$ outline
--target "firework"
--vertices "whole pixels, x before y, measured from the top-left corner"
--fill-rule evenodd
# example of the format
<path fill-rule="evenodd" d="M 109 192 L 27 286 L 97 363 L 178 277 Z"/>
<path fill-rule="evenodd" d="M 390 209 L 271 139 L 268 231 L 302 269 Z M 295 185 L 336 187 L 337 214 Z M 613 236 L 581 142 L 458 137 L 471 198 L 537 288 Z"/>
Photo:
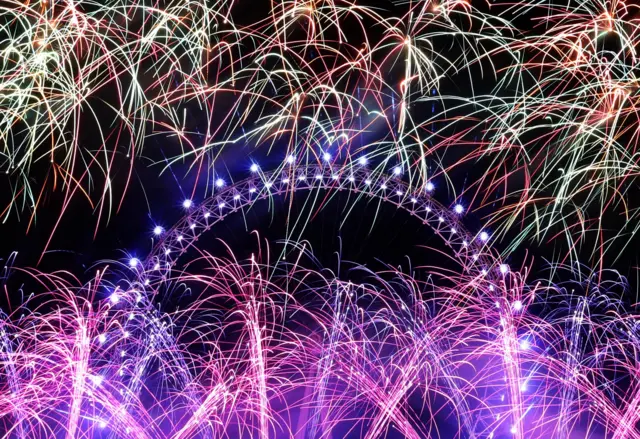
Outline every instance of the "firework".
<path fill-rule="evenodd" d="M 425 268 L 411 275 L 390 268 L 377 273 L 363 269 L 367 281 L 357 284 L 331 276 L 328 271 L 304 268 L 307 258 L 303 249 L 294 263 L 269 264 L 266 246 L 245 262 L 232 256 L 218 257 L 202 252 L 183 266 L 200 266 L 193 274 L 181 267 L 163 280 L 143 286 L 122 276 L 130 267 L 118 269 L 101 268 L 90 282 L 83 284 L 68 273 L 48 274 L 26 271 L 42 291 L 9 311 L 2 318 L 2 424 L 6 437 L 180 437 L 395 437 L 529 437 L 637 437 L 637 316 L 626 314 L 616 295 L 622 287 L 619 281 L 593 283 L 591 276 L 571 286 L 590 292 L 578 295 L 565 286 L 528 287 L 523 276 L 510 270 L 493 277 L 471 276 Z M 153 303 L 162 296 L 160 309 Z"/>
<path fill-rule="evenodd" d="M 437 176 L 456 193 L 465 190 L 475 209 L 499 201 L 504 208 L 492 208 L 488 219 L 500 237 L 515 229 L 519 234 L 506 249 L 513 250 L 526 238 L 545 239 L 567 236 L 567 254 L 576 259 L 579 245 L 593 241 L 589 256 L 601 261 L 608 248 L 636 230 L 636 208 L 629 194 L 638 170 L 635 152 L 638 30 L 635 5 L 589 2 L 563 5 L 532 3 L 473 5 L 463 1 L 413 2 L 395 6 L 385 13 L 362 2 L 330 0 L 318 2 L 274 2 L 250 15 L 239 2 L 161 2 L 153 6 L 133 1 L 85 2 L 10 2 L 0 10 L 3 22 L 1 117 L 2 165 L 9 177 L 4 217 L 27 210 L 33 216 L 52 190 L 61 193 L 61 216 L 75 197 L 85 198 L 96 212 L 98 225 L 118 209 L 140 163 L 156 163 L 158 169 L 195 175 L 195 185 L 214 191 L 215 169 L 226 150 L 248 146 L 262 154 L 291 155 L 298 163 L 344 162 L 362 157 L 382 169 L 399 164 L 413 187 L 424 187 Z M 599 218 L 620 214 L 626 219 L 611 237 Z M 467 174 L 468 188 L 456 187 L 451 173 L 470 170 L 468 163 L 481 164 Z"/>
<path fill-rule="evenodd" d="M 151 226 L 155 244 L 147 257 L 98 264 L 89 282 L 68 272 L 45 273 L 6 266 L 4 311 L 0 317 L 0 428 L 5 437 L 266 438 L 394 437 L 425 438 L 638 438 L 638 318 L 625 301 L 626 279 L 602 268 L 609 249 L 636 233 L 638 209 L 633 196 L 637 171 L 638 7 L 619 2 L 535 2 L 476 4 L 461 1 L 393 3 L 387 13 L 357 0 L 273 1 L 249 11 L 241 1 L 64 1 L 6 2 L 0 8 L 0 166 L 7 176 L 2 220 L 29 212 L 28 228 L 51 194 L 60 194 L 54 232 L 74 199 L 85 198 L 96 214 L 96 229 L 119 209 L 141 165 L 185 180 L 184 217 L 172 227 Z M 318 266 L 314 253 L 300 240 L 311 217 L 339 192 L 394 205 L 430 228 L 448 247 L 451 270 L 441 266 L 355 268 L 345 275 Z M 253 257 L 240 259 L 229 246 L 223 256 L 199 245 L 201 236 L 230 214 L 249 211 L 255 202 L 280 196 L 289 201 L 299 192 L 312 191 L 310 215 L 290 218 L 280 259 L 259 239 Z M 532 282 L 528 266 L 511 267 L 504 256 L 531 238 L 540 242 L 565 237 L 565 246 L 548 279 Z M 463 216 L 477 209 L 488 214 L 483 227 L 465 228 Z M 449 190 L 449 207 L 433 198 L 436 187 Z M 585 247 L 589 263 L 598 266 L 593 272 L 577 264 Z M 236 169 L 238 154 L 250 177 Z M 493 244 L 507 238 L 502 254 Z M 260 164 L 280 162 L 271 172 Z"/>

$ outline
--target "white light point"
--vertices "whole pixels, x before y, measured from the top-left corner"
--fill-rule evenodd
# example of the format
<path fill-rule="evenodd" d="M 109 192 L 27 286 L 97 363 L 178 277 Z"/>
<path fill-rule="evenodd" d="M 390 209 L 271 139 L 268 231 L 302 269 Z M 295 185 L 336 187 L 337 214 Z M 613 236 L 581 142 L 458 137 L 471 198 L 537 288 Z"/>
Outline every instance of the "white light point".
<path fill-rule="evenodd" d="M 219 203 L 218 207 L 221 209 L 225 207 L 225 203 L 224 202 L 220 202 L 222 203 Z"/>
<path fill-rule="evenodd" d="M 368 159 L 365 157 L 360 157 L 358 160 L 358 164 L 362 166 L 366 166 L 368 162 Z"/>
<path fill-rule="evenodd" d="M 523 305 L 522 301 L 518 300 L 513 303 L 513 307 L 515 311 L 520 311 L 523 309 Z"/>
<path fill-rule="evenodd" d="M 129 266 L 132 268 L 136 268 L 140 262 L 139 259 L 135 258 L 131 258 L 129 261 Z"/>
<path fill-rule="evenodd" d="M 331 154 L 327 152 L 323 153 L 323 160 L 327 162 L 331 160 L 332 158 Z"/>
<path fill-rule="evenodd" d="M 499 269 L 500 273 L 505 274 L 509 271 L 509 266 L 506 264 L 500 264 Z"/>
<path fill-rule="evenodd" d="M 430 192 L 434 190 L 435 187 L 433 183 L 429 182 L 427 182 L 425 187 L 426 191 Z"/>
<path fill-rule="evenodd" d="M 114 293 L 111 294 L 109 298 L 111 302 L 111 303 L 116 304 L 119 302 L 120 298 L 118 294 L 114 292 Z"/>
<path fill-rule="evenodd" d="M 531 347 L 530 342 L 526 339 L 525 339 L 520 342 L 520 348 L 523 350 L 527 350 Z"/>
<path fill-rule="evenodd" d="M 192 201 L 193 200 L 187 199 L 183 201 L 183 204 L 182 204 L 185 209 L 187 209 L 191 208 L 193 204 Z"/>
<path fill-rule="evenodd" d="M 216 179 L 215 184 L 216 187 L 221 188 L 225 185 L 225 181 L 221 178 L 217 178 L 219 179 Z"/>
<path fill-rule="evenodd" d="M 480 240 L 483 242 L 484 242 L 488 241 L 489 237 L 488 233 L 486 231 L 482 231 L 479 236 Z"/>
<path fill-rule="evenodd" d="M 411 202 L 415 204 L 416 202 L 417 204 L 417 199 L 415 198 L 411 198 Z"/>
<path fill-rule="evenodd" d="M 208 212 L 207 211 L 204 215 L 205 220 L 206 219 L 210 217 L 210 213 Z"/>
<path fill-rule="evenodd" d="M 285 184 L 287 184 L 291 181 L 290 180 L 289 178 L 285 178 L 281 181 Z"/>
<path fill-rule="evenodd" d="M 320 180 L 324 177 L 320 174 L 319 174 L 314 177 L 318 180 Z"/>
<path fill-rule="evenodd" d="M 454 206 L 454 210 L 456 214 L 462 214 L 464 212 L 464 208 L 461 204 L 457 204 Z"/>
<path fill-rule="evenodd" d="M 107 424 L 106 421 L 102 420 L 100 421 L 99 422 L 99 427 L 102 429 L 106 428 Z"/>
<path fill-rule="evenodd" d="M 295 161 L 295 157 L 294 155 L 291 155 L 287 156 L 286 160 L 288 164 L 293 164 Z"/>
<path fill-rule="evenodd" d="M 515 426 L 512 426 L 510 430 L 511 433 L 515 435 L 517 432 L 517 430 Z"/>
<path fill-rule="evenodd" d="M 397 176 L 401 175 L 402 171 L 402 169 L 398 166 L 397 166 L 393 168 L 393 173 L 396 177 Z"/>
<path fill-rule="evenodd" d="M 253 163 L 250 167 L 250 171 L 254 173 L 257 172 L 258 172 L 259 168 L 257 164 L 255 163 Z"/>
<path fill-rule="evenodd" d="M 398 196 L 402 196 L 403 194 L 403 192 L 399 190 L 397 191 L 396 192 L 396 193 Z"/>
<path fill-rule="evenodd" d="M 234 195 L 233 199 L 237 201 L 238 200 L 240 200 L 241 196 L 239 194 L 235 194 L 237 195 Z"/>
<path fill-rule="evenodd" d="M 162 234 L 164 230 L 161 226 L 155 226 L 153 230 L 154 235 L 158 236 Z"/>
<path fill-rule="evenodd" d="M 269 182 L 267 182 L 266 181 L 265 186 L 267 189 L 272 187 L 273 183 Z"/>
<path fill-rule="evenodd" d="M 256 192 L 256 188 L 253 188 L 253 187 L 249 189 L 249 193 L 254 193 Z"/>
<path fill-rule="evenodd" d="M 99 343 L 104 344 L 106 342 L 107 338 L 105 334 L 100 334 L 98 337 L 98 339 Z"/>
<path fill-rule="evenodd" d="M 367 185 L 371 185 L 371 183 L 372 183 L 370 179 L 366 179 L 368 180 L 365 180 L 365 184 Z"/>
<path fill-rule="evenodd" d="M 386 184 L 383 183 L 381 186 L 381 188 L 382 190 L 386 190 L 387 188 Z"/>

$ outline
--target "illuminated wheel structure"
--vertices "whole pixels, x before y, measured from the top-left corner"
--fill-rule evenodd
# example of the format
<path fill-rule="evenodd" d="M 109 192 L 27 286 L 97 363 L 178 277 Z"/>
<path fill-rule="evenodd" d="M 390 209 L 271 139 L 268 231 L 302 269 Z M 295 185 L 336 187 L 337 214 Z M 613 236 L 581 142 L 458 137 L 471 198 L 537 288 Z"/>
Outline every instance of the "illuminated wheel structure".
<path fill-rule="evenodd" d="M 296 193 L 306 191 L 340 192 L 348 191 L 367 199 L 378 199 L 395 206 L 416 218 L 440 237 L 453 253 L 466 275 L 486 285 L 478 290 L 498 297 L 501 283 L 509 268 L 501 263 L 488 244 L 490 237 L 486 232 L 470 233 L 462 223 L 464 208 L 458 204 L 448 208 L 431 197 L 435 186 L 429 184 L 425 189 L 414 191 L 396 172 L 386 175 L 362 166 L 351 165 L 340 168 L 326 164 L 301 167 L 289 166 L 266 173 L 254 171 L 251 177 L 228 186 L 221 180 L 216 180 L 216 191 L 212 196 L 197 204 L 191 200 L 185 200 L 186 215 L 168 230 L 156 229 L 153 234 L 161 238 L 143 261 L 132 259 L 127 264 L 134 273 L 133 285 L 144 293 L 138 297 L 136 306 L 144 316 L 145 347 L 137 356 L 141 361 L 127 385 L 129 395 L 138 395 L 142 390 L 154 352 L 164 352 L 177 367 L 173 379 L 188 388 L 193 379 L 179 349 L 175 349 L 176 343 L 163 318 L 154 305 L 154 298 L 163 287 L 175 277 L 173 270 L 182 255 L 195 247 L 201 236 L 227 217 L 249 209 L 256 203 L 273 197 L 292 196 Z M 321 437 L 323 429 L 317 412 L 307 436 L 295 436 L 299 438 Z M 461 420 L 470 437 L 476 437 L 468 406 Z M 456 390 L 452 397 L 462 407 L 468 405 L 461 391 Z M 374 425 L 374 433 L 380 435 L 391 418 Z M 402 434 L 417 438 L 422 436 L 406 424 Z M 202 437 L 216 437 L 213 433 L 204 432 Z M 494 303 L 494 297 L 485 297 L 490 303 Z M 451 381 L 449 386 L 455 390 L 456 384 Z M 198 401 L 197 395 L 191 395 L 190 399 Z M 393 417 L 404 416 L 396 413 Z"/>

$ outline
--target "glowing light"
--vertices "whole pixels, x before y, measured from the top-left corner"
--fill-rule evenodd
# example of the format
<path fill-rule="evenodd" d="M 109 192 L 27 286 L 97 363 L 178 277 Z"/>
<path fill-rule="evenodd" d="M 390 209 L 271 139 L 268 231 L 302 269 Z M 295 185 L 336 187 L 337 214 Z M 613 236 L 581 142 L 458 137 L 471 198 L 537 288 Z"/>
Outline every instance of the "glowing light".
<path fill-rule="evenodd" d="M 509 267 L 508 265 L 503 263 L 499 265 L 499 269 L 500 273 L 505 274 L 509 271 Z"/>
<path fill-rule="evenodd" d="M 433 191 L 435 187 L 433 183 L 431 182 L 427 182 L 425 186 L 426 191 L 429 192 Z"/>
<path fill-rule="evenodd" d="M 98 336 L 98 340 L 100 344 L 104 344 L 106 342 L 107 338 L 105 334 L 101 334 Z"/>
<path fill-rule="evenodd" d="M 288 155 L 286 159 L 287 163 L 290 164 L 294 164 L 296 159 L 294 155 Z"/>
<path fill-rule="evenodd" d="M 515 311 L 520 311 L 523 309 L 523 305 L 522 301 L 518 300 L 517 300 L 513 303 L 513 307 Z"/>
<path fill-rule="evenodd" d="M 250 167 L 250 171 L 253 173 L 255 173 L 259 171 L 259 167 L 256 163 L 252 163 Z"/>
<path fill-rule="evenodd" d="M 221 188 L 225 186 L 225 182 L 224 179 L 220 178 L 217 178 L 215 182 L 215 186 L 219 188 Z"/>
<path fill-rule="evenodd" d="M 483 242 L 484 242 L 488 241 L 489 237 L 489 235 L 486 231 L 482 231 L 479 236 L 479 239 Z"/>
<path fill-rule="evenodd" d="M 366 166 L 368 163 L 368 159 L 366 157 L 362 156 L 358 158 L 358 161 L 359 165 L 364 166 Z"/>
<path fill-rule="evenodd" d="M 397 166 L 393 168 L 393 173 L 396 177 L 397 176 L 401 175 L 402 171 L 402 169 L 398 166 Z"/>
<path fill-rule="evenodd" d="M 325 152 L 324 154 L 323 152 L 323 160 L 327 162 L 329 162 L 332 158 L 331 154 L 329 152 Z"/>
<path fill-rule="evenodd" d="M 159 226 L 155 226 L 153 230 L 154 235 L 158 236 L 162 234 L 164 231 L 163 227 Z"/>
<path fill-rule="evenodd" d="M 114 292 L 110 296 L 110 302 L 113 304 L 117 304 L 120 300 L 120 298 L 118 294 Z"/>
<path fill-rule="evenodd" d="M 456 214 L 462 214 L 464 212 L 464 208 L 461 204 L 457 204 L 454 206 L 454 210 Z"/>
<path fill-rule="evenodd" d="M 193 204 L 191 199 L 185 199 L 182 204 L 185 209 L 187 209 L 191 208 Z"/>

